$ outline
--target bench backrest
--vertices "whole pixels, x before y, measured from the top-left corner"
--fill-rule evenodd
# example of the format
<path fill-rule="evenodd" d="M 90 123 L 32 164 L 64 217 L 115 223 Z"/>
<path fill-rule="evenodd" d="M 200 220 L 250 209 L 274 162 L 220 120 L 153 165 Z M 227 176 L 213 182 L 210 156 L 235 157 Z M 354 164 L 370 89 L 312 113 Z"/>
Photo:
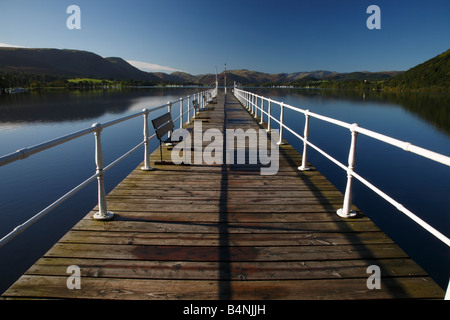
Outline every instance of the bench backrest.
<path fill-rule="evenodd" d="M 171 115 L 170 113 L 166 113 L 161 116 L 152 120 L 152 123 L 155 130 L 155 132 L 159 140 L 167 133 L 172 130 L 173 130 L 174 126 Z"/>

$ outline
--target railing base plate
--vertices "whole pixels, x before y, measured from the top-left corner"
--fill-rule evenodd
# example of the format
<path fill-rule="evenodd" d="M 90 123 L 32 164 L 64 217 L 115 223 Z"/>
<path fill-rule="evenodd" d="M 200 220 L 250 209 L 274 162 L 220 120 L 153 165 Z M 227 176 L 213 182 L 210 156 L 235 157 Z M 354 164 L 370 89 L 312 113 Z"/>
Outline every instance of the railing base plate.
<path fill-rule="evenodd" d="M 150 166 L 151 167 L 146 167 L 145 166 L 141 167 L 141 170 L 144 171 L 150 171 L 157 170 L 155 168 Z"/>
<path fill-rule="evenodd" d="M 341 217 L 345 218 L 349 218 L 354 217 L 358 214 L 356 212 L 352 210 L 348 212 L 344 212 L 344 210 L 342 209 L 338 209 L 336 213 Z"/>
<path fill-rule="evenodd" d="M 101 215 L 100 212 L 98 212 L 93 215 L 93 219 L 96 220 L 110 220 L 114 217 L 114 213 L 110 211 L 107 211 L 106 215 Z"/>

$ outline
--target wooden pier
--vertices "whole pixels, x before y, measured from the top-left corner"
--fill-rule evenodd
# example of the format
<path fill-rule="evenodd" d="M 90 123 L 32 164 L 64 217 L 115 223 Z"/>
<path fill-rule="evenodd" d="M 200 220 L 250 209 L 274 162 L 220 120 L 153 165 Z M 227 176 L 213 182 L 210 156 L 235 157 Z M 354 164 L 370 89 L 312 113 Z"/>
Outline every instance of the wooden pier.
<path fill-rule="evenodd" d="M 157 165 L 160 155 L 157 149 L 151 156 L 154 171 L 141 171 L 139 166 L 107 196 L 108 209 L 116 214 L 112 221 L 96 221 L 91 218 L 96 208 L 78 223 L 1 296 L 7 299 L 149 299 L 247 299 L 411 299 L 443 299 L 444 291 L 413 260 L 357 208 L 358 217 L 350 219 L 340 218 L 335 211 L 342 206 L 343 195 L 312 166 L 310 171 L 298 171 L 302 156 L 286 142 L 280 146 L 279 172 L 275 175 L 261 175 L 259 165 L 200 164 L 184 165 Z M 209 104 L 209 111 L 202 111 L 197 121 L 202 121 L 203 130 L 216 128 L 222 131 L 232 128 L 262 128 L 231 94 L 219 93 L 215 104 Z M 72 265 L 78 266 L 81 272 L 80 289 L 68 289 L 67 281 L 71 275 L 66 268 Z M 381 272 L 381 289 L 368 289 L 367 281 L 372 274 L 367 268 L 373 265 L 379 267 Z M 170 159 L 170 150 L 163 146 L 163 159 Z"/>

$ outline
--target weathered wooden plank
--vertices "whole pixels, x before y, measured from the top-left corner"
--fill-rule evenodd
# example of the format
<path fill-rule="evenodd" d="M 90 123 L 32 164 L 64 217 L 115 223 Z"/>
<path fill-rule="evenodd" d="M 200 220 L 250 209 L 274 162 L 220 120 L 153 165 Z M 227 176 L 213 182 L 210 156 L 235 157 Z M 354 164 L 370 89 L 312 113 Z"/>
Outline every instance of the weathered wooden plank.
<path fill-rule="evenodd" d="M 44 257 L 62 257 L 116 259 L 180 261 L 220 261 L 224 262 L 245 261 L 271 261 L 316 260 L 374 259 L 397 258 L 405 258 L 408 256 L 397 246 L 392 244 L 358 245 L 321 246 L 320 249 L 314 246 L 285 246 L 281 247 L 263 246 L 192 246 L 152 246 L 128 244 L 124 245 L 114 245 L 67 243 L 57 243 L 46 253 Z"/>
<path fill-rule="evenodd" d="M 275 174 L 262 176 L 258 173 L 261 168 L 267 168 L 270 166 L 263 166 L 252 164 L 234 164 L 230 165 L 216 164 L 211 165 L 201 164 L 203 165 L 193 164 L 189 165 L 185 164 L 180 165 L 158 165 L 158 170 L 154 170 L 151 175 L 140 172 L 136 172 L 129 178 L 152 179 L 163 176 L 169 178 L 178 176 L 184 173 L 196 172 L 196 176 L 207 178 L 210 176 L 214 177 L 218 175 L 223 175 L 225 174 L 235 178 L 248 177 L 272 180 L 280 180 L 276 177 L 284 177 L 287 179 L 296 179 L 300 178 L 305 180 L 309 179 L 313 180 L 315 179 L 326 180 L 318 171 L 299 171 L 297 168 L 296 171 L 279 171 Z M 167 175 L 164 175 L 163 172 L 167 172 Z M 282 165 L 279 169 L 284 169 Z M 159 169 L 164 166 L 164 170 Z M 242 173 L 238 172 L 238 168 Z"/>
<path fill-rule="evenodd" d="M 171 188 L 170 187 L 158 189 L 137 189 L 123 185 L 119 188 L 115 188 L 109 195 L 109 199 L 114 196 L 119 197 L 142 197 L 162 199 L 169 199 L 180 200 L 184 198 L 197 199 L 224 199 L 236 200 L 248 199 L 248 201 L 257 201 L 259 197 L 263 194 L 265 199 L 276 199 L 279 201 L 288 201 L 295 200 L 299 198 L 304 199 L 314 198 L 318 200 L 330 198 L 335 199 L 343 199 L 343 194 L 336 190 L 315 192 L 308 189 L 302 190 L 276 190 L 253 190 L 227 189 L 226 194 L 221 194 L 221 188 L 207 189 L 193 189 Z"/>
<path fill-rule="evenodd" d="M 206 234 L 186 233 L 142 233 L 144 232 L 100 231 L 94 232 L 86 230 L 72 230 L 59 241 L 60 243 L 113 244 L 160 245 L 197 246 L 217 246 L 221 245 L 236 246 L 274 246 L 317 245 L 321 246 L 325 245 L 378 244 L 383 244 L 394 243 L 391 239 L 381 232 L 338 233 L 292 233 L 288 234 L 280 233 L 233 233 L 224 235 L 217 233 Z"/>
<path fill-rule="evenodd" d="M 435 286 L 428 285 L 431 281 L 426 277 L 394 278 L 382 278 L 381 283 L 382 290 L 369 290 L 366 285 L 366 280 L 360 279 L 343 279 L 271 281 L 225 281 L 173 280 L 169 281 L 163 280 L 122 279 L 108 278 L 89 278 L 83 279 L 81 290 L 69 290 L 66 285 L 67 277 L 53 276 L 49 277 L 26 275 L 21 282 L 6 292 L 7 296 L 47 298 L 56 298 L 141 300 L 175 299 L 180 300 L 212 300 L 221 299 L 248 300 L 261 299 L 304 300 L 313 299 L 317 300 L 326 299 L 380 299 L 395 298 L 412 299 L 441 298 L 442 294 Z"/>
<path fill-rule="evenodd" d="M 427 277 L 426 272 L 411 260 L 402 258 L 378 260 L 347 260 L 313 261 L 269 261 L 235 262 L 231 263 L 215 262 L 167 261 L 115 260 L 67 258 L 44 258 L 39 260 L 27 271 L 27 275 L 67 276 L 67 266 L 76 265 L 80 267 L 81 277 L 108 278 L 153 279 L 232 280 L 261 280 L 270 279 L 275 280 L 326 279 L 359 278 L 368 279 L 367 269 L 368 265 L 378 265 L 384 277 L 404 277 L 408 276 L 421 277 Z"/>
<path fill-rule="evenodd" d="M 181 183 L 191 183 L 189 184 L 197 183 L 207 188 L 209 186 L 228 186 L 239 185 L 248 188 L 259 186 L 267 186 L 270 184 L 271 187 L 282 186 L 290 187 L 303 186 L 309 186 L 313 187 L 316 186 L 320 187 L 323 185 L 331 185 L 326 179 L 314 180 L 302 180 L 297 178 L 291 179 L 262 179 L 258 176 L 253 177 L 246 176 L 239 179 L 230 177 L 220 176 L 216 177 L 216 179 L 203 179 L 184 175 L 179 177 L 168 178 L 163 180 L 128 179 L 127 183 L 138 183 L 145 185 L 156 187 L 163 185 L 172 185 L 176 182 Z M 222 178 L 226 178 L 226 181 L 223 181 Z"/>
<path fill-rule="evenodd" d="M 329 184 L 313 185 L 285 184 L 287 185 L 279 184 L 270 184 L 262 182 L 244 184 L 240 183 L 236 183 L 232 185 L 221 181 L 219 182 L 206 184 L 204 183 L 192 184 L 194 183 L 187 184 L 176 186 L 176 182 L 172 183 L 167 182 L 155 183 L 143 181 L 138 181 L 127 181 L 120 185 L 127 188 L 136 189 L 140 188 L 145 189 L 163 190 L 167 188 L 188 191 L 192 190 L 193 191 L 201 190 L 208 191 L 240 191 L 258 191 L 262 193 L 269 193 L 279 191 L 300 191 L 309 190 L 321 195 L 321 191 L 336 191 L 335 187 Z"/>
<path fill-rule="evenodd" d="M 294 233 L 305 232 L 309 233 L 314 232 L 360 232 L 379 231 L 379 228 L 375 226 L 372 222 L 325 222 L 285 223 L 260 223 L 256 222 L 240 223 L 210 223 L 206 222 L 202 223 L 188 222 L 174 222 L 172 223 L 155 221 L 113 221 L 103 222 L 97 221 L 93 222 L 89 220 L 83 219 L 77 225 L 73 227 L 73 230 L 114 231 L 145 232 L 199 233 L 215 233 L 226 232 L 227 234 L 234 233 Z"/>
<path fill-rule="evenodd" d="M 342 207 L 343 202 L 342 197 L 336 198 L 327 197 L 291 198 L 285 198 L 286 205 L 280 204 L 280 200 L 275 198 L 259 198 L 255 199 L 229 198 L 221 197 L 217 194 L 216 198 L 194 197 L 175 197 L 168 199 L 158 197 L 110 196 L 108 200 L 114 206 L 115 203 L 128 204 L 133 205 L 138 202 L 144 205 L 151 204 L 159 207 L 169 205 L 203 205 L 212 206 L 225 205 L 231 210 L 237 211 L 237 206 L 244 211 L 248 210 L 261 212 L 269 211 L 280 212 L 287 210 L 290 212 L 302 211 L 307 208 L 312 207 L 317 207 L 317 202 L 323 202 L 322 208 L 326 208 L 337 209 Z M 260 209 L 259 206 L 269 206 L 265 209 Z"/>
<path fill-rule="evenodd" d="M 168 213 L 163 210 L 150 212 L 148 211 L 136 211 L 131 209 L 127 211 L 114 211 L 116 215 L 115 218 L 116 221 L 138 221 L 161 222 L 200 223 L 209 222 L 218 223 L 216 222 L 243 223 L 253 222 L 262 223 L 271 223 L 324 222 L 340 221 L 336 214 L 332 213 L 316 212 L 312 213 L 308 212 L 302 213 L 262 213 L 256 212 L 234 213 L 228 213 L 225 215 L 221 215 L 216 212 L 185 212 L 181 215 L 177 213 Z M 368 222 L 369 218 L 362 217 L 355 222 Z M 93 213 L 83 218 L 90 220 Z"/>
<path fill-rule="evenodd" d="M 176 201 L 183 200 L 187 198 L 195 200 L 216 200 L 223 199 L 231 201 L 241 201 L 246 198 L 249 203 L 260 201 L 273 200 L 290 202 L 299 200 L 315 199 L 319 201 L 329 199 L 342 201 L 343 195 L 337 191 L 332 191 L 316 192 L 309 190 L 272 190 L 268 192 L 260 191 L 235 190 L 231 189 L 221 193 L 221 189 L 211 190 L 198 189 L 196 190 L 188 190 L 165 188 L 161 190 L 154 190 L 142 189 L 138 190 L 131 188 L 114 189 L 109 195 L 109 198 L 144 198 L 142 197 L 164 200 L 172 200 Z M 261 194 L 265 195 L 262 199 L 258 199 L 257 195 L 261 197 Z"/>
<path fill-rule="evenodd" d="M 196 202 L 174 203 L 169 206 L 160 206 L 152 202 L 148 202 L 142 203 L 138 201 L 129 200 L 125 202 L 123 201 L 112 199 L 107 207 L 114 211 L 128 211 L 132 208 L 133 211 L 150 212 L 172 212 L 181 214 L 188 212 L 205 212 L 203 213 L 213 212 L 244 213 L 248 212 L 263 213 L 277 212 L 278 213 L 313 213 L 320 212 L 335 213 L 343 205 L 338 203 L 332 204 L 285 205 L 287 206 L 280 205 L 262 206 L 248 204 L 239 205 L 229 204 L 225 205 L 217 204 L 200 204 Z M 352 208 L 357 210 L 356 206 Z M 94 211 L 98 209 L 95 207 Z"/>

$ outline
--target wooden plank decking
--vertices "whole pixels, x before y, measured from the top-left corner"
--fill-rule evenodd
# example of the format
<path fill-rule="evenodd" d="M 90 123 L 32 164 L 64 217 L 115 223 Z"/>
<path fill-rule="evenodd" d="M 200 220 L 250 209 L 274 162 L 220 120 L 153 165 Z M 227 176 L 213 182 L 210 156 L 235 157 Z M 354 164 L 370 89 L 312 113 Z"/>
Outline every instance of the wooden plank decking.
<path fill-rule="evenodd" d="M 444 298 L 444 291 L 387 236 L 362 213 L 355 219 L 342 219 L 334 213 L 342 206 L 343 195 L 314 168 L 310 171 L 302 172 L 297 170 L 302 156 L 289 144 L 280 145 L 280 170 L 275 176 L 261 176 L 258 167 L 238 165 L 154 165 L 154 161 L 159 159 L 159 149 L 152 154 L 152 165 L 158 170 L 145 172 L 137 168 L 107 196 L 108 208 L 117 215 L 112 221 L 102 222 L 90 219 L 96 208 L 77 224 L 39 260 L 10 288 L 3 294 L 3 298 L 167 299 L 343 299 Z M 217 104 L 210 105 L 213 109 L 202 114 L 210 118 L 202 121 L 203 129 L 217 128 L 223 132 L 227 128 L 259 128 L 257 121 L 239 122 L 232 119 L 253 120 L 251 116 L 229 92 L 225 97 L 223 93 L 217 97 Z M 66 268 L 75 264 L 81 268 L 81 289 L 68 290 L 66 284 L 69 275 Z M 367 268 L 372 264 L 381 268 L 381 289 L 368 289 L 366 283 L 368 277 Z M 171 156 L 164 147 L 164 159 Z"/>

